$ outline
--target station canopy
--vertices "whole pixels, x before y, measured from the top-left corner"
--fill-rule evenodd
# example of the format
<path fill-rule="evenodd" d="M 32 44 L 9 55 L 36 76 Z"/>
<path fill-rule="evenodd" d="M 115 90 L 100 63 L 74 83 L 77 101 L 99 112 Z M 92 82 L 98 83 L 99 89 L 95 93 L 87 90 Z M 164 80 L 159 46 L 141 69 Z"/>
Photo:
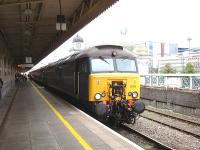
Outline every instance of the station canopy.
<path fill-rule="evenodd" d="M 34 65 L 46 56 L 74 34 L 84 26 L 95 18 L 101 13 L 112 5 L 119 0 L 0 0 L 0 36 L 6 46 L 6 50 L 9 51 L 15 64 L 24 64 L 27 57 Z"/>

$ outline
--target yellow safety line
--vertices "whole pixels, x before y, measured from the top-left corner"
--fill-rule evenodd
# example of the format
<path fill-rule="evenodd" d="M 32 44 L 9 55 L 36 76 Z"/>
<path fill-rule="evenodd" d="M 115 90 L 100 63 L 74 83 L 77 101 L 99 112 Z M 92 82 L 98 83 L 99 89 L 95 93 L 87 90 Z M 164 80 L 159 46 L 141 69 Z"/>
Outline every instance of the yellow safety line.
<path fill-rule="evenodd" d="M 30 82 L 31 83 L 33 87 L 36 91 L 48 105 L 55 114 L 60 120 L 64 125 L 71 133 L 75 138 L 82 146 L 85 150 L 92 150 L 92 149 L 88 143 L 79 135 L 76 131 L 69 123 L 56 109 L 45 97 L 35 86 L 35 85 Z"/>

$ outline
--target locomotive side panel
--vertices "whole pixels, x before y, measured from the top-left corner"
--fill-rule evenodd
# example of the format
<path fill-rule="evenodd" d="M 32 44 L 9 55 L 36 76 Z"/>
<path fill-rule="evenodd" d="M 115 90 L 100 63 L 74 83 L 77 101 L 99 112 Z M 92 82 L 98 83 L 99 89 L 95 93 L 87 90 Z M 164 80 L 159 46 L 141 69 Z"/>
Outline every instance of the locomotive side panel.
<path fill-rule="evenodd" d="M 102 119 L 105 120 L 112 118 L 118 122 L 123 122 L 130 123 L 134 124 L 138 114 L 142 113 L 145 109 L 145 105 L 140 101 L 138 101 L 140 97 L 140 77 L 138 73 L 137 62 L 134 55 L 127 51 L 124 51 L 122 47 L 116 46 L 110 46 L 106 45 L 104 46 L 100 46 L 94 47 L 84 51 L 71 55 L 47 66 L 44 70 L 40 69 L 35 72 L 36 80 L 43 80 L 42 82 L 47 85 L 57 90 L 67 94 L 72 97 L 76 98 L 76 102 L 84 105 L 94 112 L 98 116 Z"/>
<path fill-rule="evenodd" d="M 60 69 L 57 67 L 54 66 L 52 67 L 47 68 L 46 75 L 46 80 L 47 86 L 54 88 L 58 90 L 59 90 L 63 91 L 62 86 L 62 80 L 63 82 L 62 76 L 61 69 Z"/>
<path fill-rule="evenodd" d="M 63 84 L 64 93 L 65 93 L 73 97 L 75 97 L 75 62 L 73 61 L 71 62 L 67 62 L 63 64 L 63 70 L 64 68 L 63 77 L 63 82 L 64 86 Z"/>
<path fill-rule="evenodd" d="M 42 83 L 43 81 L 44 76 L 43 73 L 43 69 L 42 69 L 35 71 L 31 73 L 32 78 L 36 81 Z"/>
<path fill-rule="evenodd" d="M 87 88 L 89 87 L 88 84 L 88 77 L 90 73 L 89 64 L 88 58 L 83 58 L 85 59 L 78 59 L 76 65 L 77 63 L 77 87 L 76 85 L 77 91 L 77 96 L 79 99 L 80 100 L 84 101 L 88 101 L 88 90 L 91 90 Z"/>

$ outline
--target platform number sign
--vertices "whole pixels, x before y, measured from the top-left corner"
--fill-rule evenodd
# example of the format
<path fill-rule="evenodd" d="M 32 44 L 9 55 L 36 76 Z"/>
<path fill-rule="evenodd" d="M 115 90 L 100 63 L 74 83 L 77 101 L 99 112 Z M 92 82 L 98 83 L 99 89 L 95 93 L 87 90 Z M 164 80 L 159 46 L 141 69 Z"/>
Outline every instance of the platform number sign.
<path fill-rule="evenodd" d="M 32 63 L 32 57 L 26 57 L 26 63 Z"/>

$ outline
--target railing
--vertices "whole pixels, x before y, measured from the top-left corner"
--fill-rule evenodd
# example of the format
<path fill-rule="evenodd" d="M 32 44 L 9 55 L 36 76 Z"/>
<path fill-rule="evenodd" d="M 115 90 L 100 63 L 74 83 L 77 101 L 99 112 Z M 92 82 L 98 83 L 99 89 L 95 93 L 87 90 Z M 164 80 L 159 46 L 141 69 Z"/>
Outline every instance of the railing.
<path fill-rule="evenodd" d="M 147 74 L 145 75 L 141 75 L 141 85 L 152 86 L 164 87 L 181 88 L 185 89 L 200 90 L 200 74 Z"/>

